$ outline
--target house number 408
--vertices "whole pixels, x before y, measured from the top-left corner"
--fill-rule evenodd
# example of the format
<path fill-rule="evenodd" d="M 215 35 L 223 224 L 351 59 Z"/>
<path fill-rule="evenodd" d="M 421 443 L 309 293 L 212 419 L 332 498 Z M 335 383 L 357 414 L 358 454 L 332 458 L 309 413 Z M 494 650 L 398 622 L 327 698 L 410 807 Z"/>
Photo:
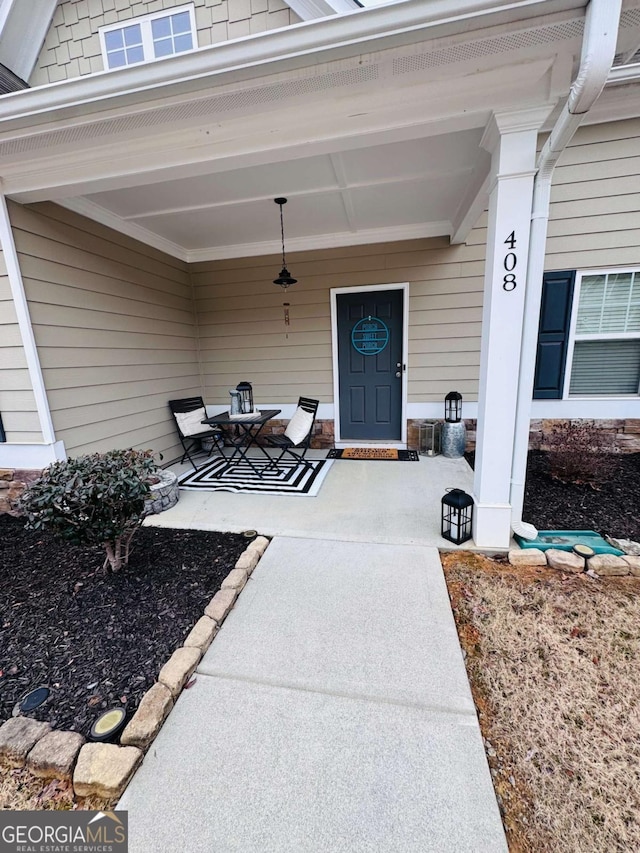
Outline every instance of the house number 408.
<path fill-rule="evenodd" d="M 514 271 L 517 264 L 517 256 L 515 251 L 516 243 L 515 230 L 513 230 L 504 242 L 511 250 L 504 257 L 503 265 L 506 272 L 503 278 L 502 288 L 508 292 L 515 290 L 517 286 L 516 275 Z"/>

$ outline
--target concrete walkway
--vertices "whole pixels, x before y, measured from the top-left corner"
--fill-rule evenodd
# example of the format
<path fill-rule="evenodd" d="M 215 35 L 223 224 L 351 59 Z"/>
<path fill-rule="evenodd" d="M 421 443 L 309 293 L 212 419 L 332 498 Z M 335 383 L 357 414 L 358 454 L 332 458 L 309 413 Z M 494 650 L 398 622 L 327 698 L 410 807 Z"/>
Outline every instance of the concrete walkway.
<path fill-rule="evenodd" d="M 197 683 L 183 693 L 119 805 L 129 811 L 131 853 L 202 851 L 250 853 L 414 853 L 504 853 L 507 849 L 437 551 L 434 547 L 275 537 L 197 671 Z"/>

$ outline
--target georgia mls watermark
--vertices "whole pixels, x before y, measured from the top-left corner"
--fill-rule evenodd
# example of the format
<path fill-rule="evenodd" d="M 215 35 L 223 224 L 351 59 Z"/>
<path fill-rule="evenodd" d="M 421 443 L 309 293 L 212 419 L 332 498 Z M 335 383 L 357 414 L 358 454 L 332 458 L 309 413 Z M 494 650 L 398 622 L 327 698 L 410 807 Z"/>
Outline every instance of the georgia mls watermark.
<path fill-rule="evenodd" d="M 0 853 L 128 853 L 128 812 L 72 811 L 0 811 Z"/>

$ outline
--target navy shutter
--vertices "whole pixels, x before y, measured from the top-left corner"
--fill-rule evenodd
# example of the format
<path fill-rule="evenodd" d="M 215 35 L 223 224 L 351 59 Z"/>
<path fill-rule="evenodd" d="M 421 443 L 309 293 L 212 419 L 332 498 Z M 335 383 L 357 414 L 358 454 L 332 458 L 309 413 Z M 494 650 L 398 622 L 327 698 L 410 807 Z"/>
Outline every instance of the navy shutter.
<path fill-rule="evenodd" d="M 544 274 L 543 283 L 534 386 L 533 399 L 560 399 L 562 395 L 575 277 L 575 271 L 561 271 Z"/>

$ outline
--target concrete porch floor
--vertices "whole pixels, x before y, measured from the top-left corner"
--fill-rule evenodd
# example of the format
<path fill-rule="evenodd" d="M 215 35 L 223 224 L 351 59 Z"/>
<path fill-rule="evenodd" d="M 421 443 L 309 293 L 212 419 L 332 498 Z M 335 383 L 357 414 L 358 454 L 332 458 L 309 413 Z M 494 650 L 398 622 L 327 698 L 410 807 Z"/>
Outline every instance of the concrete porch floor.
<path fill-rule="evenodd" d="M 455 545 L 440 537 L 441 499 L 447 488 L 454 487 L 472 493 L 473 472 L 464 458 L 453 459 L 438 457 L 419 457 L 419 462 L 349 461 L 335 460 L 316 497 L 294 496 L 270 496 L 221 492 L 181 491 L 178 505 L 158 515 L 150 517 L 145 523 L 154 526 L 235 532 L 254 529 L 267 536 L 283 536 L 372 543 L 428 545 L 443 549 L 455 549 Z M 182 474 L 192 468 L 188 463 L 170 467 L 175 473 Z M 324 459 L 326 450 L 309 451 L 309 458 Z M 470 541 L 459 547 L 474 548 Z M 196 459 L 198 466 L 205 461 Z"/>

